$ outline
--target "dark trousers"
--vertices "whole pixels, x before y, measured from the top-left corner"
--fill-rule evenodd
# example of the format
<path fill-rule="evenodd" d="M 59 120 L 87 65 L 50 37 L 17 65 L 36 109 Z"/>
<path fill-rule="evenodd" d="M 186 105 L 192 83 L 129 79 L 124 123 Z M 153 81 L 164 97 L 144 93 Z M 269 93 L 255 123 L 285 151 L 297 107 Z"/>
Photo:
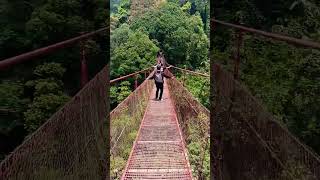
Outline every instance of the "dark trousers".
<path fill-rule="evenodd" d="M 163 83 L 157 83 L 156 81 L 156 89 L 157 87 L 156 92 L 156 99 L 159 98 L 157 99 L 161 100 L 163 92 Z M 160 90 L 160 94 L 158 97 L 159 89 Z"/>

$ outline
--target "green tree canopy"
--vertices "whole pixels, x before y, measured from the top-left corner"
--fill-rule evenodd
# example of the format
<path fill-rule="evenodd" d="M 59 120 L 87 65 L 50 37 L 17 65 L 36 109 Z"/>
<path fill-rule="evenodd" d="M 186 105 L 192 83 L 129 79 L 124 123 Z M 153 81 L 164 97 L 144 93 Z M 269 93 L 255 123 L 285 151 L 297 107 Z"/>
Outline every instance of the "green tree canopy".
<path fill-rule="evenodd" d="M 130 30 L 126 24 L 123 24 L 120 28 L 116 29 L 111 37 L 111 44 L 112 48 L 111 59 L 111 70 L 112 68 L 111 76 L 116 77 L 121 75 L 125 75 L 139 70 L 147 68 L 155 64 L 156 53 L 159 49 L 154 42 L 150 40 L 148 36 L 142 32 L 137 32 Z"/>
<path fill-rule="evenodd" d="M 25 117 L 25 127 L 29 132 L 33 132 L 35 130 L 40 126 L 54 113 L 66 102 L 69 100 L 69 97 L 63 93 L 63 84 L 61 79 L 65 71 L 61 64 L 55 63 L 47 63 L 36 67 L 34 71 L 35 79 L 27 82 L 26 87 L 33 90 L 34 94 L 33 102 L 28 106 L 30 108 L 24 113 Z"/>
<path fill-rule="evenodd" d="M 170 63 L 178 65 L 179 64 L 188 64 L 189 67 L 195 67 L 199 66 L 202 62 L 208 59 L 207 55 L 208 49 L 208 38 L 205 33 L 203 29 L 203 24 L 200 16 L 196 15 L 190 15 L 182 10 L 184 9 L 173 3 L 167 3 L 157 9 L 152 10 L 146 13 L 142 16 L 134 19 L 131 27 L 134 30 L 143 31 L 149 34 L 150 38 L 158 41 L 160 48 L 164 50 L 167 60 Z"/>

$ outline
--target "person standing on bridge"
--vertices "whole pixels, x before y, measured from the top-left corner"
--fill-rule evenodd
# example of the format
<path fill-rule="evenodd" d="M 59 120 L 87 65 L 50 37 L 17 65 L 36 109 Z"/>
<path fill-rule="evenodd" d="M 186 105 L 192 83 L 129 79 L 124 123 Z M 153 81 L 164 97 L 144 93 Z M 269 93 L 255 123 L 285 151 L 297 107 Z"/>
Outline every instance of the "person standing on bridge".
<path fill-rule="evenodd" d="M 160 50 L 157 54 L 157 64 L 161 64 L 161 66 L 166 67 L 166 64 L 164 56 L 162 50 Z"/>
<path fill-rule="evenodd" d="M 155 70 L 153 75 L 149 78 L 149 80 L 154 79 L 156 87 L 156 95 L 155 100 L 157 100 L 161 101 L 163 92 L 164 82 L 164 77 L 168 78 L 172 78 L 170 76 L 166 75 L 162 69 L 161 65 L 159 63 L 156 67 L 156 70 Z"/>
<path fill-rule="evenodd" d="M 159 52 L 158 50 L 157 56 L 156 60 L 157 58 L 157 65 L 161 64 L 159 65 L 163 66 L 162 61 L 162 54 L 161 49 Z"/>

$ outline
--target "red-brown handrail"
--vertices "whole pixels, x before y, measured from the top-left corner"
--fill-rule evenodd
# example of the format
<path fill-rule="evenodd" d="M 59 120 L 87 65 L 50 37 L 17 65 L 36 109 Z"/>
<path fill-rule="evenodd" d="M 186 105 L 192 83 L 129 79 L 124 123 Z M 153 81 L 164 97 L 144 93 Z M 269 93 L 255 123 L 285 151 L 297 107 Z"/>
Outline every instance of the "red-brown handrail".
<path fill-rule="evenodd" d="M 100 33 L 105 31 L 109 29 L 109 27 L 105 27 L 95 31 L 78 36 L 71 39 L 70 39 L 45 47 L 29 52 L 13 57 L 0 61 L 0 71 L 10 67 L 14 65 L 22 63 L 26 61 L 31 60 L 36 57 L 39 57 L 56 51 L 60 49 L 62 49 L 75 43 L 89 38 Z"/>
<path fill-rule="evenodd" d="M 288 42 L 286 43 L 298 45 L 306 47 L 318 49 L 320 50 L 320 43 L 307 40 L 299 39 L 291 37 L 273 33 L 268 32 L 251 28 L 246 27 L 241 25 L 238 25 L 214 19 L 211 19 L 212 24 L 213 23 L 217 23 L 231 28 L 237 29 L 242 31 L 264 36 L 265 37 L 278 40 Z"/>
<path fill-rule="evenodd" d="M 114 83 L 128 78 L 133 77 L 141 73 L 147 72 L 151 70 L 153 67 L 149 67 L 149 68 L 144 69 L 130 74 L 123 76 L 117 78 L 110 81 L 110 84 L 114 84 Z"/>
<path fill-rule="evenodd" d="M 278 34 L 268 32 L 247 27 L 240 25 L 233 24 L 211 18 L 211 26 L 212 30 L 215 27 L 214 24 L 215 23 L 231 28 L 238 30 L 236 33 L 236 48 L 234 56 L 234 71 L 233 69 L 234 77 L 235 79 L 239 80 L 240 76 L 239 77 L 240 61 L 240 50 L 243 43 L 243 34 L 246 33 L 251 33 L 255 35 L 259 35 L 264 37 L 269 38 L 274 40 L 283 41 L 289 44 L 306 47 L 307 48 L 311 48 L 320 50 L 320 43 L 312 41 L 300 39 L 295 38 Z"/>
<path fill-rule="evenodd" d="M 179 70 L 182 71 L 192 74 L 201 76 L 206 77 L 210 77 L 210 75 L 206 74 L 193 71 L 192 71 L 185 69 L 170 65 L 171 67 Z"/>

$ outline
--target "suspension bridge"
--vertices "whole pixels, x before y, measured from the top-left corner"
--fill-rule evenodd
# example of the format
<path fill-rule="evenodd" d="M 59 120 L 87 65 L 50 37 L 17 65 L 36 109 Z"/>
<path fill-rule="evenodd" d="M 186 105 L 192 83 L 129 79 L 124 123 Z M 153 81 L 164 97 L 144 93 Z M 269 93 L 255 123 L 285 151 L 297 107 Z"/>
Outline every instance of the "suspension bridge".
<path fill-rule="evenodd" d="M 236 34 L 236 49 L 234 61 L 234 69 L 232 73 L 227 71 L 219 64 L 211 63 L 210 71 L 211 101 L 211 107 L 210 111 L 201 105 L 191 94 L 174 76 L 174 70 L 185 73 L 208 78 L 208 75 L 172 66 L 169 72 L 173 77 L 165 80 L 164 101 L 152 101 L 155 92 L 153 81 L 141 79 L 146 79 L 154 70 L 150 68 L 111 80 L 110 81 L 108 64 L 97 75 L 89 81 L 85 53 L 80 56 L 81 76 L 82 89 L 67 103 L 61 108 L 36 131 L 27 137 L 24 142 L 3 160 L 0 165 L 0 180 L 27 179 L 109 179 L 110 159 L 122 153 L 121 147 L 133 126 L 132 122 L 138 122 L 138 129 L 124 167 L 118 173 L 120 179 L 202 179 L 201 175 L 195 178 L 186 144 L 190 124 L 199 122 L 200 117 L 204 117 L 206 124 L 201 124 L 203 132 L 203 138 L 210 138 L 211 159 L 210 166 L 211 179 L 320 179 L 320 157 L 289 132 L 285 127 L 263 108 L 263 104 L 251 94 L 239 79 L 240 57 L 240 52 L 243 34 L 266 37 L 274 41 L 282 41 L 306 48 L 320 49 L 320 44 L 312 42 L 270 33 L 213 19 L 211 23 L 211 32 L 218 25 L 234 29 Z M 18 64 L 37 59 L 42 56 L 54 53 L 98 35 L 108 29 L 104 28 L 43 48 L 1 61 L 0 70 L 7 70 Z M 109 113 L 109 103 L 108 82 L 112 85 L 128 78 L 135 79 L 135 90 L 122 102 Z M 121 126 L 112 126 L 125 117 L 129 119 Z M 212 128 L 209 133 L 209 117 Z M 139 85 L 139 79 L 143 82 Z"/>

